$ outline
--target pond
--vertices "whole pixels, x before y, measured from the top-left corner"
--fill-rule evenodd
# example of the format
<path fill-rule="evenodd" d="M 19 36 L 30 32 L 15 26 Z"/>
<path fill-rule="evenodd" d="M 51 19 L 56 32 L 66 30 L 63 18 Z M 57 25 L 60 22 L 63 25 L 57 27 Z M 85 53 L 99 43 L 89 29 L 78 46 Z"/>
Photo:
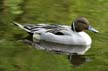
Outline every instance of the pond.
<path fill-rule="evenodd" d="M 95 71 L 108 71 L 108 45 L 108 24 L 107 26 L 108 20 L 108 0 L 96 0 L 98 1 L 90 0 L 80 0 L 82 1 L 76 0 L 45 0 L 47 1 L 39 0 L 0 0 L 0 70 L 7 71 L 55 71 Z M 21 30 L 11 23 L 14 21 L 21 23 L 31 23 L 35 24 L 40 23 L 56 23 L 70 25 L 72 21 L 73 20 L 79 16 L 83 16 L 87 17 L 90 20 L 90 24 L 97 28 L 100 32 L 99 34 L 95 34 L 90 32 L 87 32 L 91 37 L 93 41 L 90 49 L 85 55 L 81 56 L 75 54 L 73 55 L 69 54 L 73 48 L 69 48 L 73 46 L 68 46 L 53 44 L 43 41 L 40 43 L 36 44 L 32 46 L 30 41 L 25 41 L 27 42 L 26 44 L 18 40 L 24 40 L 27 35 L 28 37 L 28 33 L 27 33 L 22 30 Z M 59 47 L 65 47 L 68 49 L 62 49 Z M 40 48 L 40 45 L 45 47 L 44 48 Z M 38 44 L 39 48 L 34 46 L 37 46 Z M 73 67 L 75 66 L 79 67 L 77 68 Z M 45 50 L 43 51 L 39 49 L 41 49 Z M 87 47 L 83 47 L 81 48 L 85 48 Z M 26 45 L 29 44 L 31 45 Z M 58 51 L 55 50 L 57 49 Z M 69 64 L 71 63 L 72 65 Z"/>

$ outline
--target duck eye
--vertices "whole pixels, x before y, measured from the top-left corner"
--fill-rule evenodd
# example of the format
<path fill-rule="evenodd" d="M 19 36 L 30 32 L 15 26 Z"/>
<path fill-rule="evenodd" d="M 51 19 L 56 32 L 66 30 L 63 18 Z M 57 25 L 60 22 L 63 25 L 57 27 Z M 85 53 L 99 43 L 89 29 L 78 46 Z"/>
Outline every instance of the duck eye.
<path fill-rule="evenodd" d="M 84 28 L 87 29 L 90 27 L 86 24 L 83 24 Z"/>

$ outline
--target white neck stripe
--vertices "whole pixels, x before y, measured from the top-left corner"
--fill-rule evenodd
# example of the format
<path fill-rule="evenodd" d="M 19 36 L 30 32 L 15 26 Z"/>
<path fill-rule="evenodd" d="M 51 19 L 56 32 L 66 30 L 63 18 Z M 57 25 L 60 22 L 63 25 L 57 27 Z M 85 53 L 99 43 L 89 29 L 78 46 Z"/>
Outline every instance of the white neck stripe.
<path fill-rule="evenodd" d="M 75 31 L 76 33 L 75 25 L 74 21 L 72 27 L 73 27 L 73 31 Z"/>

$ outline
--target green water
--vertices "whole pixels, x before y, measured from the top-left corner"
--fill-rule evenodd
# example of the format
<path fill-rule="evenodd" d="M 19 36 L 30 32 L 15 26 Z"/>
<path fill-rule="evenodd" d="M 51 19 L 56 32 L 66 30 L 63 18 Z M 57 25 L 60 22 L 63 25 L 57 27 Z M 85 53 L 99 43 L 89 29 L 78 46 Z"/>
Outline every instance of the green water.
<path fill-rule="evenodd" d="M 107 26 L 108 20 L 108 1 L 106 0 L 95 0 L 97 1 L 91 0 L 45 0 L 47 1 L 39 0 L 1 0 L 0 3 L 0 71 L 108 71 L 108 67 L 107 69 L 108 63 L 108 55 L 107 57 L 108 51 L 108 40 L 108 30 L 107 32 L 108 24 Z M 91 61 L 85 63 L 78 67 L 74 67 L 73 64 L 72 66 L 65 55 L 60 55 L 45 51 L 38 50 L 29 45 L 26 44 L 19 40 L 20 39 L 22 39 L 27 36 L 27 33 L 24 31 L 20 29 L 11 23 L 12 21 L 16 21 L 22 23 L 34 23 L 32 24 L 41 23 L 55 23 L 71 25 L 72 20 L 79 16 L 83 16 L 87 17 L 90 22 L 90 24 L 100 31 L 101 32 L 97 34 L 90 32 L 87 31 L 88 34 L 92 37 L 93 41 L 92 47 L 85 55 L 92 59 L 91 60 Z"/>

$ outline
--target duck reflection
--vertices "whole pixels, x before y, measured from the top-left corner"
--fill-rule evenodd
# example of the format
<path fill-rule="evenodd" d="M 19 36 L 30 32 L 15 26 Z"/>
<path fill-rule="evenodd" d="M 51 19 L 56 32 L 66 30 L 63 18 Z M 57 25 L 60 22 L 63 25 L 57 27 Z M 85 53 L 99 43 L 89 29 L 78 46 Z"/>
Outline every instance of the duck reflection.
<path fill-rule="evenodd" d="M 45 50 L 58 52 L 68 54 L 69 55 L 70 54 L 74 54 L 75 53 L 79 55 L 84 55 L 86 51 L 91 47 L 89 46 L 84 46 L 80 45 L 82 46 L 78 45 L 67 45 L 55 43 L 41 40 L 39 41 L 37 41 L 33 42 L 33 46 L 38 49 L 42 49 Z"/>
<path fill-rule="evenodd" d="M 27 40 L 23 41 L 29 44 L 32 44 L 34 48 L 35 47 L 37 49 L 39 49 L 53 52 L 59 54 L 66 54 L 67 55 L 70 62 L 72 64 L 75 66 L 79 66 L 84 63 L 85 63 L 87 59 L 86 58 L 84 55 L 86 51 L 91 47 L 89 46 L 79 46 L 75 45 L 77 46 L 73 45 L 75 46 L 71 45 L 65 45 L 51 42 L 41 40 L 37 41 L 39 40 L 35 41 L 33 41 L 25 39 Z"/>
<path fill-rule="evenodd" d="M 87 58 L 83 55 L 71 54 L 73 55 L 68 55 L 68 58 L 71 64 L 73 64 L 75 66 L 79 66 L 86 62 L 87 60 Z"/>

